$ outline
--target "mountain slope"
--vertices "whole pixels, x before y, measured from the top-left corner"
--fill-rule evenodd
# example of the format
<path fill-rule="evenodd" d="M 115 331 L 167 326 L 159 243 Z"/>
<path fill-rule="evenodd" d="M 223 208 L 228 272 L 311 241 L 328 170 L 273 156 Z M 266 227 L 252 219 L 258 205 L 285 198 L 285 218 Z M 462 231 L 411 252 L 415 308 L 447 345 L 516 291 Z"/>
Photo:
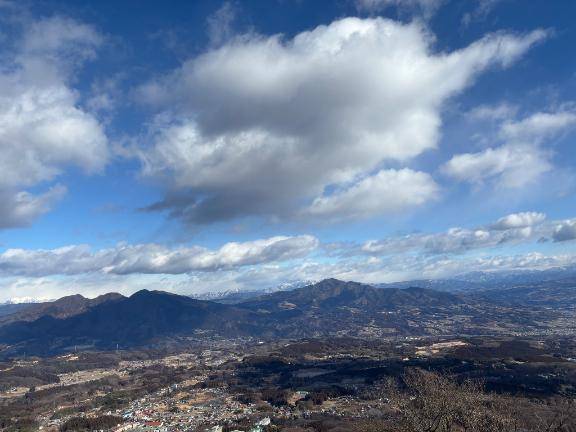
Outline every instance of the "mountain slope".
<path fill-rule="evenodd" d="M 251 312 L 211 302 L 196 300 L 186 297 L 158 291 L 150 291 L 142 290 L 127 298 L 123 297 L 115 300 L 101 303 L 89 308 L 85 312 L 59 319 L 51 315 L 46 315 L 32 322 L 23 321 L 15 322 L 0 327 L 0 343 L 12 345 L 26 344 L 30 352 L 53 351 L 73 345 L 86 345 L 106 349 L 118 345 L 125 347 L 141 345 L 157 338 L 193 334 L 195 330 L 210 330 L 226 336 L 237 336 L 247 334 L 258 334 L 258 329 L 251 324 L 255 318 Z"/>
<path fill-rule="evenodd" d="M 36 305 L 35 303 L 5 303 L 0 305 L 0 319 L 3 317 L 15 314 L 15 313 L 23 311 L 25 309 L 32 307 Z"/>
<path fill-rule="evenodd" d="M 291 291 L 268 294 L 237 305 L 272 318 L 275 333 L 295 338 L 300 337 L 332 335 L 351 335 L 377 337 L 393 334 L 423 334 L 443 332 L 444 328 L 434 325 L 435 320 L 441 321 L 450 315 L 455 315 L 463 312 L 470 313 L 471 309 L 461 297 L 452 294 L 414 287 L 402 289 L 380 289 L 369 285 L 353 282 L 346 282 L 335 279 L 327 279 L 316 284 Z"/>
<path fill-rule="evenodd" d="M 259 297 L 263 295 L 283 291 L 289 291 L 316 283 L 312 281 L 293 281 L 295 282 L 286 283 L 276 286 L 264 289 L 256 290 L 233 290 L 213 292 L 208 292 L 192 295 L 189 297 L 201 300 L 207 300 L 225 304 L 234 305 Z"/>
<path fill-rule="evenodd" d="M 454 305 L 463 303 L 462 299 L 455 295 L 423 288 L 411 287 L 403 289 L 396 288 L 384 289 L 376 288 L 372 286 L 355 282 L 345 282 L 335 279 L 326 279 L 316 284 L 286 292 L 279 292 L 261 296 L 239 304 L 238 306 L 253 310 L 263 310 L 269 312 L 278 312 L 295 309 L 306 311 L 317 308 L 325 310 L 343 307 L 352 307 L 368 311 L 375 310 L 393 310 L 401 306 L 425 306 L 429 307 Z"/>
<path fill-rule="evenodd" d="M 359 283 L 329 279 L 296 290 L 271 293 L 233 306 L 209 301 L 204 301 L 159 291 L 140 291 L 129 297 L 113 296 L 97 300 L 96 304 L 88 303 L 80 298 L 65 298 L 43 309 L 46 314 L 34 320 L 30 319 L 7 323 L 0 327 L 0 344 L 4 345 L 0 355 L 8 356 L 24 352 L 31 354 L 51 354 L 70 350 L 77 346 L 102 349 L 119 347 L 154 346 L 161 341 L 178 342 L 181 337 L 210 338 L 216 336 L 226 337 L 289 338 L 335 336 L 381 337 L 407 335 L 474 334 L 506 334 L 547 331 L 573 323 L 573 309 L 559 311 L 549 307 L 512 305 L 505 299 L 492 299 L 488 296 L 457 295 L 418 287 L 382 289 Z"/>
<path fill-rule="evenodd" d="M 271 317 L 274 333 L 291 337 L 323 336 L 327 335 L 381 337 L 393 335 L 408 335 L 512 333 L 521 330 L 536 331 L 549 325 L 561 315 L 554 311 L 535 308 L 517 308 L 494 302 L 484 298 L 461 294 L 455 294 L 417 287 L 399 288 L 378 288 L 354 282 L 345 282 L 334 279 L 327 279 L 316 284 L 291 291 L 268 294 L 237 305 Z"/>
<path fill-rule="evenodd" d="M 528 307 L 532 306 L 553 308 L 558 309 L 572 309 L 576 308 L 576 277 L 558 280 L 517 284 L 518 285 L 500 287 L 496 289 L 483 290 L 475 293 L 475 296 L 481 299 L 495 303 L 523 307 Z"/>
<path fill-rule="evenodd" d="M 26 307 L 18 309 L 13 313 L 4 315 L 0 317 L 0 325 L 21 321 L 34 321 L 42 317 L 49 316 L 55 318 L 65 318 L 80 314 L 95 306 L 111 301 L 122 299 L 125 296 L 115 293 L 108 293 L 92 299 L 86 298 L 79 294 L 70 296 L 63 297 L 55 301 L 49 302 L 29 304 Z"/>

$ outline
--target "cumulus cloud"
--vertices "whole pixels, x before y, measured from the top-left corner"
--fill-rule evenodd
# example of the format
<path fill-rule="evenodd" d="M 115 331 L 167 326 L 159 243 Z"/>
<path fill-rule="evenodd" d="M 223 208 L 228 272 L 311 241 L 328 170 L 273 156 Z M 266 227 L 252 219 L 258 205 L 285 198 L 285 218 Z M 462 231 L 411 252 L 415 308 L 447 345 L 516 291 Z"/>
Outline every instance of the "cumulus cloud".
<path fill-rule="evenodd" d="M 166 291 L 185 294 L 191 293 L 194 289 L 192 283 L 187 283 L 188 276 L 142 275 L 120 275 L 97 273 L 69 276 L 27 277 L 29 276 L 5 277 L 0 279 L 0 301 L 10 301 L 18 303 L 36 301 L 51 301 L 65 296 L 81 294 L 87 297 L 94 297 L 108 293 L 114 292 L 126 295 L 130 295 L 142 289 L 157 290 L 159 286 Z"/>
<path fill-rule="evenodd" d="M 443 167 L 444 172 L 455 179 L 479 185 L 483 185 L 486 181 L 493 180 L 497 186 L 505 188 L 519 188 L 537 180 L 542 174 L 551 170 L 552 165 L 549 161 L 549 155 L 540 148 L 511 145 L 507 145 L 496 148 L 489 148 L 480 152 L 455 155 Z"/>
<path fill-rule="evenodd" d="M 492 229 L 497 230 L 506 230 L 510 229 L 530 227 L 542 223 L 546 219 L 546 215 L 542 213 L 536 212 L 522 212 L 508 215 L 501 218 L 495 223 L 491 227 Z"/>
<path fill-rule="evenodd" d="M 0 273 L 4 276 L 27 276 L 72 275 L 99 272 L 119 275 L 138 274 L 180 274 L 201 271 L 214 271 L 288 260 L 305 256 L 314 250 L 319 243 L 315 237 L 305 235 L 293 237 L 281 236 L 241 243 L 234 242 L 228 243 L 216 250 L 211 250 L 197 246 L 185 248 L 169 249 L 158 244 L 120 245 L 114 248 L 93 251 L 87 246 L 77 245 L 48 250 L 8 249 L 0 255 Z"/>
<path fill-rule="evenodd" d="M 278 237 L 242 243 L 229 243 L 217 249 L 208 249 L 196 246 L 175 248 L 169 248 L 155 244 L 123 245 L 95 251 L 86 246 L 71 246 L 49 250 L 8 249 L 0 255 L 0 299 L 29 297 L 49 299 L 79 292 L 92 296 L 114 291 L 130 294 L 142 288 L 155 289 L 160 285 L 164 290 L 185 294 L 212 291 L 265 289 L 291 281 L 316 280 L 332 277 L 369 283 L 392 282 L 405 280 L 452 277 L 473 271 L 540 270 L 561 266 L 576 265 L 576 254 L 552 254 L 532 253 L 516 255 L 498 254 L 494 247 L 504 243 L 513 244 L 534 241 L 543 235 L 553 235 L 568 226 L 576 227 L 576 220 L 555 221 L 547 222 L 540 213 L 526 212 L 506 216 L 493 223 L 470 229 L 454 228 L 444 232 L 391 237 L 358 245 L 323 245 L 324 255 L 317 239 L 310 236 Z M 483 254 L 473 252 L 484 248 Z"/>
<path fill-rule="evenodd" d="M 439 187 L 428 174 L 407 169 L 401 170 L 383 170 L 358 182 L 346 189 L 340 190 L 329 195 L 316 198 L 309 207 L 305 210 L 305 214 L 326 219 L 363 219 L 374 215 L 396 213 L 419 206 L 431 200 L 437 196 Z"/>
<path fill-rule="evenodd" d="M 459 228 L 452 228 L 445 232 L 433 234 L 413 234 L 400 237 L 394 237 L 381 240 L 375 240 L 369 241 L 362 245 L 361 250 L 365 253 L 379 255 L 391 254 L 403 252 L 412 252 L 428 254 L 448 254 L 465 252 L 475 249 L 494 247 L 506 243 L 524 241 L 533 238 L 533 232 L 530 227 L 510 229 L 503 231 L 491 231 L 484 228 L 469 229 Z"/>
<path fill-rule="evenodd" d="M 329 277 L 371 283 L 394 282 L 418 279 L 429 279 L 453 277 L 473 271 L 541 270 L 557 267 L 576 265 L 576 256 L 568 254 L 550 255 L 539 253 L 530 253 L 510 256 L 495 255 L 477 258 L 463 255 L 447 257 L 442 255 L 422 257 L 407 255 L 394 256 L 383 259 L 347 260 L 332 262 L 305 261 L 286 266 L 272 263 L 263 265 L 229 269 L 216 272 L 196 272 L 189 274 L 139 274 L 117 275 L 113 273 L 93 273 L 74 275 L 33 277 L 29 276 L 4 277 L 0 279 L 0 301 L 8 300 L 53 299 L 66 295 L 81 293 L 91 297 L 110 292 L 118 292 L 129 295 L 141 289 L 157 289 L 160 285 L 163 290 L 187 295 L 196 293 L 225 291 L 260 290 L 278 286 L 290 281 L 296 282 L 320 280 Z"/>
<path fill-rule="evenodd" d="M 229 271 L 215 278 L 213 273 L 202 273 L 193 276 L 193 283 L 187 285 L 188 289 L 201 286 L 202 291 L 219 291 L 233 288 L 238 290 L 247 289 L 262 289 L 277 286 L 286 281 L 312 281 L 332 277 L 344 280 L 351 280 L 369 283 L 395 282 L 409 280 L 433 279 L 454 277 L 476 271 L 496 272 L 501 271 L 541 270 L 562 266 L 576 265 L 576 256 L 572 254 L 549 255 L 533 252 L 524 254 L 503 256 L 497 254 L 479 257 L 473 257 L 465 255 L 450 256 L 440 255 L 430 256 L 396 255 L 379 259 L 372 257 L 361 260 L 346 260 L 331 262 L 303 262 L 290 267 L 272 266 L 264 268 L 254 267 L 245 272 Z"/>
<path fill-rule="evenodd" d="M 76 245 L 46 250 L 9 249 L 0 254 L 0 275 L 4 277 L 44 277 L 54 275 L 79 275 L 96 273 L 116 275 L 155 274 L 168 274 L 172 275 L 229 271 L 239 271 L 245 268 L 255 268 L 249 272 L 279 272 L 277 266 L 288 261 L 306 259 L 318 249 L 319 241 L 311 235 L 296 236 L 279 236 L 240 243 L 234 242 L 228 243 L 217 249 L 209 249 L 197 246 L 170 248 L 158 244 L 118 245 L 112 248 L 96 250 L 84 245 Z M 470 229 L 464 228 L 453 228 L 444 232 L 425 234 L 420 233 L 369 241 L 359 245 L 324 245 L 324 252 L 330 257 L 340 257 L 345 259 L 335 264 L 331 271 L 340 271 L 337 266 L 356 265 L 354 257 L 386 257 L 388 263 L 392 257 L 398 258 L 407 256 L 427 262 L 435 256 L 445 256 L 449 254 L 460 254 L 474 249 L 491 248 L 503 244 L 515 244 L 534 240 L 546 235 L 550 236 L 560 232 L 560 226 L 576 226 L 573 220 L 546 223 L 544 214 L 531 212 L 508 215 L 491 224 Z M 289 265 L 283 272 L 303 265 L 316 267 L 320 264 L 309 261 Z M 380 266 L 385 264 L 378 260 L 372 260 L 368 264 Z"/>
<path fill-rule="evenodd" d="M 160 207 L 192 223 L 205 223 L 251 215 L 285 217 L 300 215 L 314 203 L 337 202 L 325 196 L 327 189 L 362 191 L 371 173 L 387 168 L 388 163 L 404 163 L 437 145 L 441 122 L 441 108 L 445 102 L 471 84 L 477 75 L 491 66 L 508 66 L 547 34 L 541 30 L 522 35 L 497 34 L 490 35 L 462 49 L 447 53 L 434 53 L 434 37 L 416 23 L 404 24 L 380 18 L 370 19 L 347 18 L 298 34 L 292 40 L 277 36 L 244 35 L 188 61 L 170 75 L 151 82 L 140 88 L 140 100 L 166 109 L 155 121 L 147 138 L 151 145 L 138 153 L 143 165 L 143 176 L 161 179 L 170 192 Z M 388 210 L 385 206 L 374 206 L 357 216 L 380 214 Z M 397 202 L 406 194 L 399 189 Z"/>
<path fill-rule="evenodd" d="M 434 233 L 417 233 L 400 236 L 392 236 L 384 239 L 367 241 L 358 248 L 344 246 L 342 250 L 335 253 L 365 254 L 378 256 L 405 253 L 415 253 L 427 255 L 433 255 L 463 253 L 471 250 L 497 247 L 504 244 L 514 244 L 551 237 L 557 224 L 556 222 L 545 223 L 546 215 L 536 212 L 523 212 L 508 215 L 499 219 L 494 223 L 474 228 L 455 227 L 444 232 Z"/>
<path fill-rule="evenodd" d="M 107 142 L 103 129 L 97 119 L 79 106 L 78 95 L 70 85 L 72 74 L 83 61 L 94 56 L 96 49 L 101 42 L 101 36 L 91 27 L 66 18 L 54 17 L 28 23 L 20 38 L 15 43 L 13 55 L 4 57 L 0 64 L 0 149 L 2 153 L 0 160 L 0 195 L 4 199 L 0 209 L 0 227 L 5 228 L 27 225 L 50 208 L 65 191 L 63 187 L 55 186 L 40 195 L 32 195 L 26 188 L 46 184 L 58 177 L 67 167 L 74 166 L 79 167 L 90 173 L 101 170 L 107 161 Z"/>
<path fill-rule="evenodd" d="M 537 253 L 528 253 L 515 255 L 497 255 L 481 257 L 460 256 L 432 256 L 424 258 L 407 255 L 392 257 L 376 262 L 370 259 L 359 262 L 353 262 L 343 265 L 318 269 L 320 274 L 333 272 L 334 277 L 346 280 L 351 280 L 369 283 L 396 282 L 400 281 L 430 279 L 455 278 L 473 272 L 490 272 L 534 270 L 544 270 L 564 266 L 572 266 L 576 264 L 576 256 L 572 254 L 548 255 Z"/>
<path fill-rule="evenodd" d="M 569 111 L 537 113 L 518 121 L 514 120 L 505 120 L 500 128 L 499 136 L 503 144 L 497 147 L 493 147 L 474 153 L 466 153 L 454 155 L 441 169 L 445 174 L 458 180 L 474 184 L 478 186 L 490 183 L 497 187 L 510 189 L 519 188 L 535 182 L 545 173 L 550 171 L 553 167 L 551 160 L 553 153 L 543 145 L 547 140 L 571 129 L 576 125 L 576 113 Z"/>
<path fill-rule="evenodd" d="M 554 136 L 576 125 L 576 113 L 571 111 L 559 111 L 557 112 L 542 112 L 534 114 L 519 121 L 508 121 L 504 123 L 501 129 L 501 135 L 506 141 L 517 142 L 525 142 L 539 144 L 545 140 Z"/>
<path fill-rule="evenodd" d="M 56 185 L 40 195 L 34 195 L 25 191 L 15 193 L 9 192 L 4 194 L 0 189 L 0 229 L 8 228 L 29 226 L 40 216 L 49 211 L 66 193 L 66 188 L 61 185 Z"/>
<path fill-rule="evenodd" d="M 512 255 L 499 255 L 469 259 L 452 260 L 448 259 L 440 260 L 433 264 L 429 268 L 431 277 L 452 277 L 459 274 L 464 274 L 474 271 L 485 271 L 489 272 L 506 271 L 531 270 L 544 270 L 557 267 L 576 265 L 576 256 L 572 254 L 548 255 L 537 252 L 529 252 L 531 253 Z"/>
<path fill-rule="evenodd" d="M 555 227 L 554 232 L 552 236 L 553 240 L 557 242 L 567 241 L 576 239 L 576 218 L 571 220 L 567 220 L 560 223 Z"/>

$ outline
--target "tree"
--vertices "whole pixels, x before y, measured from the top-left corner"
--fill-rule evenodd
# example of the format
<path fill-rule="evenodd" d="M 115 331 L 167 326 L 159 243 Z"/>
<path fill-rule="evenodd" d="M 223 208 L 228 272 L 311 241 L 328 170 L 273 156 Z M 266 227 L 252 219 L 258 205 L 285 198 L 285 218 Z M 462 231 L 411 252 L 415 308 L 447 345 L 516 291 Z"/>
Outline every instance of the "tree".
<path fill-rule="evenodd" d="M 459 384 L 448 377 L 420 370 L 411 370 L 403 378 L 403 388 L 393 384 L 388 386 L 387 391 L 393 407 L 397 410 L 400 416 L 400 431 L 407 432 L 500 432 L 505 431 L 510 432 L 517 431 L 519 427 L 517 418 L 514 414 L 513 406 L 507 398 L 483 392 L 483 386 L 477 382 L 469 381 Z"/>

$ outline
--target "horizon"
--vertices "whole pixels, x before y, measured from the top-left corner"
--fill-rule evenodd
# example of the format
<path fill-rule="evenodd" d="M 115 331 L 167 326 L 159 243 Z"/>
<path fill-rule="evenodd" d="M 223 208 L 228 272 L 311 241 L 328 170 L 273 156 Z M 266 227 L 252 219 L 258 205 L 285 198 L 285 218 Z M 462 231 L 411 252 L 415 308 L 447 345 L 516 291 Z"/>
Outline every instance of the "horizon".
<path fill-rule="evenodd" d="M 156 2 L 17 1 L 0 1 L 3 55 L 0 81 L 0 303 L 20 299 L 50 300 L 78 293 L 90 299 L 111 292 L 127 295 L 146 289 L 191 295 L 213 292 L 258 290 L 331 278 L 370 284 L 449 279 L 473 272 L 500 273 L 576 268 L 576 133 L 576 59 L 569 55 L 576 40 L 576 3 L 535 0 L 528 11 L 519 0 L 343 0 L 335 2 L 253 1 L 176 1 L 166 8 Z"/>
<path fill-rule="evenodd" d="M 470 280 L 469 277 L 478 276 L 477 272 L 470 272 L 457 275 L 451 278 L 441 279 L 424 279 L 404 280 L 381 283 L 365 283 L 352 280 L 344 280 L 332 277 L 315 280 L 299 281 L 255 289 L 238 288 L 229 290 L 205 291 L 190 293 L 178 293 L 161 289 L 144 288 L 124 294 L 117 291 L 112 291 L 95 294 L 70 293 L 63 296 L 54 298 L 42 297 L 18 297 L 5 300 L 0 305 L 19 304 L 35 304 L 55 302 L 64 298 L 79 297 L 86 299 L 94 299 L 111 295 L 118 295 L 124 298 L 128 298 L 140 292 L 154 292 L 179 295 L 185 297 L 206 301 L 212 301 L 221 298 L 226 298 L 230 295 L 243 293 L 250 294 L 259 293 L 266 295 L 282 291 L 287 292 L 301 289 L 320 284 L 326 281 L 336 281 L 342 283 L 358 283 L 378 289 L 396 289 L 405 290 L 415 288 L 450 293 L 470 294 L 472 292 L 464 288 L 443 290 L 419 285 L 423 282 L 470 282 L 478 284 L 478 289 L 482 291 L 493 289 L 497 282 L 485 284 L 477 280 Z M 481 272 L 481 276 L 489 274 L 496 276 L 496 281 L 501 282 L 505 277 L 513 276 L 517 284 L 523 276 L 527 274 L 541 276 L 550 271 L 566 272 L 552 277 L 537 278 L 529 284 L 539 284 L 550 281 L 573 281 L 573 274 L 570 270 L 576 271 L 576 267 L 552 267 L 545 270 L 538 270 L 526 269 L 515 271 L 498 270 L 491 272 Z M 405 285 L 412 283 L 415 285 Z"/>

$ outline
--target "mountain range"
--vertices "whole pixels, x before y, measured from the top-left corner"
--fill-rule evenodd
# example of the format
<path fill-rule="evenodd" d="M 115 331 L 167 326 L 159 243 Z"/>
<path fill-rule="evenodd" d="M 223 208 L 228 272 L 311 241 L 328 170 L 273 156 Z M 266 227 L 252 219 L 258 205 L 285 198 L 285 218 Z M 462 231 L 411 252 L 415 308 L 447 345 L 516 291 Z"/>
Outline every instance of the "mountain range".
<path fill-rule="evenodd" d="M 523 284 L 534 284 L 576 279 L 576 266 L 566 266 L 564 267 L 555 267 L 543 270 L 532 270 L 478 271 L 464 273 L 451 278 L 441 279 L 424 279 L 372 284 L 379 288 L 402 288 L 417 287 L 455 293 L 468 293 L 493 289 L 508 288 L 514 288 Z M 203 300 L 209 300 L 227 304 L 237 304 L 262 295 L 282 291 L 288 291 L 306 286 L 313 285 L 319 281 L 294 281 L 261 290 L 227 290 L 215 292 L 205 292 L 191 297 Z"/>
<path fill-rule="evenodd" d="M 113 293 L 91 299 L 76 295 L 45 303 L 33 304 L 0 316 L 0 356 L 7 357 L 28 354 L 47 355 L 79 349 L 107 349 L 155 346 L 166 341 L 173 343 L 191 338 L 244 337 L 263 339 L 332 336 L 393 337 L 413 335 L 472 334 L 508 334 L 559 331 L 573 331 L 576 324 L 576 278 L 564 280 L 526 284 L 466 293 L 454 293 L 413 286 L 402 288 L 383 288 L 359 283 L 328 279 L 301 288 L 262 294 L 231 304 L 196 299 L 160 291 L 140 291 L 128 297 Z"/>

